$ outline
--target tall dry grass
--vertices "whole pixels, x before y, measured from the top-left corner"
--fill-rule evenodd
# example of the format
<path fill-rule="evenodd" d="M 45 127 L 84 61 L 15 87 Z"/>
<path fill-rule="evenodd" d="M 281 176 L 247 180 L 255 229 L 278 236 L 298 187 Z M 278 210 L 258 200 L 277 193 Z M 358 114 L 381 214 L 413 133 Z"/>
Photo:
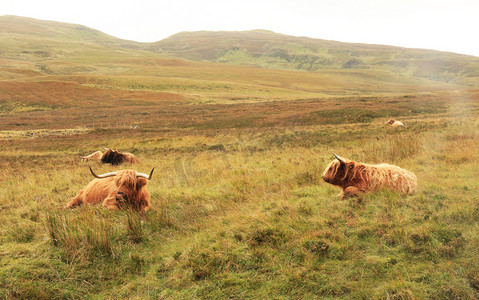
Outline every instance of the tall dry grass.
<path fill-rule="evenodd" d="M 52 245 L 63 250 L 63 255 L 67 262 L 72 263 L 77 261 L 82 262 L 87 262 L 99 256 L 103 256 L 115 258 L 121 250 L 115 242 L 119 236 L 110 220 L 94 213 L 91 209 L 87 209 L 74 216 L 68 215 L 62 215 L 57 212 L 47 212 L 45 217 L 46 221 L 46 228 Z"/>
<path fill-rule="evenodd" d="M 232 129 L 182 130 L 167 134 L 150 133 L 126 136 L 120 131 L 104 131 L 72 138 L 62 137 L 21 141 L 22 149 L 13 144 L 3 154 L 0 195 L 2 200 L 1 254 L 6 267 L 0 268 L 2 297 L 54 296 L 71 297 L 89 297 L 94 293 L 102 297 L 214 298 L 357 297 L 473 298 L 477 296 L 476 259 L 479 242 L 476 233 L 478 211 L 477 198 L 478 128 L 453 120 L 433 118 L 396 130 L 373 123 L 336 125 L 316 125 L 236 130 Z M 91 163 L 99 173 L 131 167 L 144 173 L 155 165 L 155 176 L 147 185 L 152 197 L 152 207 L 144 224 L 134 212 L 110 212 L 99 206 L 86 206 L 71 210 L 59 209 L 92 179 L 87 165 L 79 160 L 80 155 L 94 150 L 98 143 L 98 135 L 103 137 L 102 143 L 134 152 L 140 159 L 139 165 L 114 167 Z M 333 158 L 332 152 L 366 163 L 388 162 L 410 169 L 419 177 L 418 194 L 403 197 L 389 190 L 366 195 L 363 204 L 339 200 L 338 189 L 321 181 L 321 172 Z M 53 263 L 57 272 L 51 284 L 48 274 Z M 35 283 L 43 288 L 44 294 L 35 293 Z"/>

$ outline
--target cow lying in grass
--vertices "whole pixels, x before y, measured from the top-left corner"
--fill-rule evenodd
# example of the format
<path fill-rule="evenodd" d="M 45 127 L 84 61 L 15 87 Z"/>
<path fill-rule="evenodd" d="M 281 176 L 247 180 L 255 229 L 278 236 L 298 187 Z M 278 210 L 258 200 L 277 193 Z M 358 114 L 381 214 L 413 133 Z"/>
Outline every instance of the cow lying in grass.
<path fill-rule="evenodd" d="M 84 204 L 101 204 L 107 208 L 113 210 L 119 210 L 123 208 L 129 208 L 140 211 L 141 218 L 145 220 L 146 212 L 150 207 L 150 194 L 146 187 L 148 180 L 151 180 L 154 167 L 151 171 L 149 175 L 131 170 L 125 170 L 107 173 L 100 175 L 95 174 L 90 166 L 90 171 L 95 178 L 85 187 L 64 207 L 71 208 Z"/>
<path fill-rule="evenodd" d="M 99 160 L 103 163 L 108 163 L 114 165 L 119 165 L 126 162 L 127 163 L 134 164 L 139 162 L 137 158 L 133 154 L 120 152 L 120 151 L 107 148 L 103 148 L 106 150 L 105 152 L 97 151 L 87 156 L 81 157 L 81 161 Z"/>
<path fill-rule="evenodd" d="M 405 126 L 404 125 L 401 121 L 399 121 L 395 120 L 395 119 L 392 118 L 388 120 L 387 124 L 391 125 L 391 127 Z"/>
<path fill-rule="evenodd" d="M 417 178 L 415 174 L 409 171 L 394 165 L 384 164 L 372 165 L 351 161 L 334 154 L 335 158 L 326 168 L 322 175 L 322 179 L 326 182 L 341 187 L 342 191 L 341 195 L 341 199 L 354 196 L 360 196 L 368 192 L 375 191 L 385 188 L 397 191 L 403 194 L 411 194 L 415 193 L 417 186 Z"/>

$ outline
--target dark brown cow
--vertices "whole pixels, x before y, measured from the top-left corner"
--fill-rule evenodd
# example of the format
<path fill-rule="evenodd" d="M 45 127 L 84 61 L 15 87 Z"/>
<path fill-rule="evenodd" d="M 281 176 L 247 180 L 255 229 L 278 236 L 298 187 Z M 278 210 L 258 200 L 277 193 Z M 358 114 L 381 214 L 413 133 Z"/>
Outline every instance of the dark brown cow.
<path fill-rule="evenodd" d="M 105 152 L 97 151 L 87 156 L 81 157 L 81 161 L 88 161 L 93 159 L 101 161 L 103 163 L 108 163 L 114 165 L 119 165 L 123 163 L 127 163 L 134 164 L 139 162 L 137 158 L 133 154 L 125 152 L 121 152 L 117 150 L 107 148 L 103 148 L 106 150 Z"/>

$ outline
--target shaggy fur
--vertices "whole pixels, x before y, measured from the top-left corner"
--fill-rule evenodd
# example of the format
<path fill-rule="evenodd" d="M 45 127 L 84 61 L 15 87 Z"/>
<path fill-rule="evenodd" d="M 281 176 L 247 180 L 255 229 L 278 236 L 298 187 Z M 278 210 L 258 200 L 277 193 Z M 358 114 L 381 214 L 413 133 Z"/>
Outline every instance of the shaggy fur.
<path fill-rule="evenodd" d="M 99 151 L 97 151 L 87 156 L 81 157 L 82 162 L 83 161 L 96 160 L 100 160 L 103 154 L 103 152 Z"/>
<path fill-rule="evenodd" d="M 341 199 L 351 196 L 359 196 L 365 193 L 382 189 L 387 188 L 397 191 L 404 194 L 411 194 L 415 193 L 417 186 L 417 178 L 415 174 L 409 171 L 394 165 L 386 164 L 371 165 L 352 161 L 342 158 L 338 158 L 331 162 L 326 168 L 322 175 L 322 179 L 326 182 L 342 188 Z"/>
<path fill-rule="evenodd" d="M 71 208 L 84 204 L 97 204 L 102 203 L 104 207 L 113 210 L 118 210 L 122 208 L 131 208 L 139 211 L 142 218 L 145 218 L 146 212 L 150 207 L 150 195 L 147 189 L 147 180 L 143 178 L 137 178 L 135 170 L 121 170 L 116 176 L 102 179 L 94 179 L 85 187 L 64 207 Z"/>
<path fill-rule="evenodd" d="M 105 163 L 109 163 L 113 165 L 119 165 L 125 162 L 132 164 L 138 163 L 138 160 L 133 154 L 129 153 L 124 153 L 120 152 L 117 150 L 107 149 L 103 154 L 101 158 L 101 162 Z"/>
<path fill-rule="evenodd" d="M 108 163 L 114 165 L 119 165 L 123 163 L 127 163 L 134 164 L 139 162 L 137 158 L 133 154 L 129 153 L 123 153 L 117 150 L 109 149 L 104 152 L 97 151 L 85 157 L 81 157 L 82 161 L 99 160 L 103 163 Z"/>
<path fill-rule="evenodd" d="M 389 119 L 387 123 L 393 127 L 404 126 L 404 125 L 401 121 L 397 121 L 391 118 L 392 119 Z"/>

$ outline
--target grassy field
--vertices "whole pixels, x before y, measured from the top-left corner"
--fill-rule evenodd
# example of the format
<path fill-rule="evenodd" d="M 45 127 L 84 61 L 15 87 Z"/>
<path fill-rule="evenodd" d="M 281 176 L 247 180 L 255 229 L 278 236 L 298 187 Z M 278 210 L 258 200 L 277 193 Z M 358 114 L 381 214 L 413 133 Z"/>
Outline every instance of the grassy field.
<path fill-rule="evenodd" d="M 0 138 L 0 282 L 0 299 L 227 299 L 479 299 L 479 93 L 473 76 L 468 79 L 471 85 L 402 76 L 382 69 L 347 70 L 341 69 L 312 72 L 271 69 L 182 60 L 143 50 L 138 46 L 78 26 L 54 27 L 53 33 L 45 23 L 19 26 L 13 21 L 8 34 L 0 32 Z M 418 193 L 407 197 L 388 190 L 366 195 L 362 202 L 339 199 L 339 189 L 321 181 L 321 173 L 333 158 L 332 152 L 364 163 L 393 163 L 416 173 L 419 181 Z M 66 210 L 61 208 L 92 179 L 88 165 L 98 173 L 129 168 L 146 173 L 156 168 L 148 187 L 153 205 L 144 224 L 134 211 L 111 212 L 98 205 Z M 114 167 L 79 160 L 104 146 L 131 152 L 140 159 L 139 165 Z M 391 116 L 407 124 L 404 128 L 392 128 L 384 124 Z"/>
<path fill-rule="evenodd" d="M 291 110 L 274 101 L 257 105 L 270 113 L 252 120 L 247 107 L 235 106 L 229 109 L 210 104 L 208 120 L 195 120 L 193 116 L 206 114 L 200 105 L 190 110 L 168 112 L 181 125 L 155 126 L 155 117 L 141 128 L 97 128 L 71 135 L 24 136 L 1 140 L 1 183 L 0 296 L 4 298 L 262 298 L 396 298 L 473 299 L 479 296 L 478 231 L 479 222 L 478 181 L 479 145 L 478 94 L 474 93 L 451 101 L 450 97 L 431 97 L 432 106 L 414 107 L 418 112 L 401 118 L 408 127 L 397 130 L 385 126 L 386 116 L 367 109 L 366 120 L 347 119 L 353 115 L 350 109 L 322 110 L 313 107 L 311 112 L 299 109 L 291 118 Z M 92 179 L 87 165 L 100 172 L 121 168 L 81 162 L 79 156 L 98 150 L 102 145 L 133 152 L 142 161 L 135 169 L 144 173 L 156 166 L 154 178 L 149 184 L 153 207 L 146 223 L 140 223 L 137 213 L 112 213 L 98 206 L 67 210 L 59 209 Z M 332 158 L 333 151 L 349 158 L 371 163 L 389 162 L 414 171 L 419 179 L 419 192 L 411 196 L 403 196 L 387 191 L 369 194 L 360 205 L 353 200 L 343 201 L 337 196 L 340 190 L 321 181 L 320 174 Z M 361 106 L 363 98 L 348 100 Z M 51 127 L 64 121 L 55 117 Z"/>

